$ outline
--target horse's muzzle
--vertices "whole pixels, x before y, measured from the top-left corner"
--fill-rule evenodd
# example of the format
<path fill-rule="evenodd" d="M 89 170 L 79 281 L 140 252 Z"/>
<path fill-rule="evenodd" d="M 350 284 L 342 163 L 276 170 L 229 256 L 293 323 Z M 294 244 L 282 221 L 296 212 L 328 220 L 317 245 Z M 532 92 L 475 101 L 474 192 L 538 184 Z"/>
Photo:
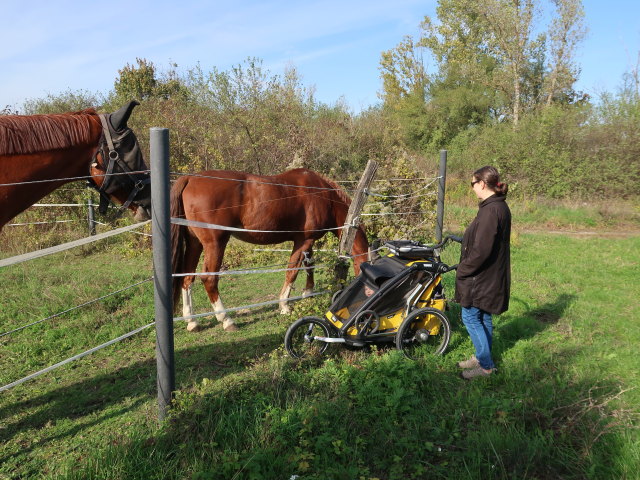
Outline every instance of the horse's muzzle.
<path fill-rule="evenodd" d="M 139 222 L 142 222 L 151 219 L 151 210 L 149 206 L 149 208 L 138 205 L 136 211 L 134 215 L 134 219 Z"/>

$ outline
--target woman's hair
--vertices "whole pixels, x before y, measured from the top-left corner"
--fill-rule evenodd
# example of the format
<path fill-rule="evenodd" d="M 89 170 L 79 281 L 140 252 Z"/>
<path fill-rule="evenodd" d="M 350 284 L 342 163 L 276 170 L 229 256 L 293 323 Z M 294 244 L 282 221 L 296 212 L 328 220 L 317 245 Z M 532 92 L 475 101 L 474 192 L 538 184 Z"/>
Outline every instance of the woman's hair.
<path fill-rule="evenodd" d="M 498 171 L 495 167 L 491 166 L 484 166 L 473 173 L 474 178 L 478 180 L 482 180 L 486 184 L 488 188 L 495 192 L 498 195 L 507 195 L 508 189 L 508 184 L 504 183 L 500 181 L 500 176 Z"/>

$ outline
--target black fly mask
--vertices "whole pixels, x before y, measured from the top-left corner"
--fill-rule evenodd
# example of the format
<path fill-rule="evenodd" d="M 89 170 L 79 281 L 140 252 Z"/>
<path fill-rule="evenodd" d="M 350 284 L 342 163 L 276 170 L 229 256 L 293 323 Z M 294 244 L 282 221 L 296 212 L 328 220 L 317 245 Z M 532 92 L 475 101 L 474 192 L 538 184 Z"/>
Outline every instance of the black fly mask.
<path fill-rule="evenodd" d="M 140 103 L 133 101 L 112 114 L 99 114 L 103 129 L 98 149 L 92 161 L 92 166 L 96 168 L 98 164 L 96 156 L 100 153 L 105 171 L 103 183 L 99 188 L 92 179 L 88 183 L 100 193 L 100 201 L 99 210 L 101 214 L 105 214 L 110 201 L 110 196 L 119 190 L 129 193 L 128 198 L 119 210 L 123 211 L 132 204 L 142 207 L 150 216 L 151 204 L 150 177 L 136 137 L 132 130 L 127 125 L 127 121 L 134 107 Z"/>

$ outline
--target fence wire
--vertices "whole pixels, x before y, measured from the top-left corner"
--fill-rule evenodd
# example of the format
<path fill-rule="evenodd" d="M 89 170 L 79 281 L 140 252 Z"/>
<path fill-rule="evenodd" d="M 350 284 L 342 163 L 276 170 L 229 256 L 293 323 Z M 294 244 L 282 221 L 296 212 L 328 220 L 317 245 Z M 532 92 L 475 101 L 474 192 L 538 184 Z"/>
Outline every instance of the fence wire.
<path fill-rule="evenodd" d="M 131 337 L 155 325 L 154 321 L 136 329 L 83 352 L 68 358 L 57 363 L 1 387 L 0 392 L 5 391 L 68 364 L 105 348 L 118 342 Z M 276 304 L 280 302 L 279 298 L 278 300 L 269 301 L 253 304 L 219 310 L 212 312 L 173 318 L 174 323 L 194 318 L 198 318 L 246 309 L 251 309 Z M 313 293 L 308 295 L 288 298 L 288 301 L 297 301 L 302 299 L 331 293 L 327 291 Z"/>
<path fill-rule="evenodd" d="M 0 267 L 4 267 L 46 256 L 80 246 L 84 245 L 135 229 L 150 223 L 150 219 L 148 221 L 137 223 L 129 226 L 123 227 L 99 234 L 63 244 L 51 247 L 21 255 L 15 256 L 0 260 Z"/>
<path fill-rule="evenodd" d="M 152 281 L 153 277 L 149 278 L 134 284 L 92 300 L 86 302 L 76 306 L 42 319 L 14 329 L 0 334 L 0 338 L 27 328 L 44 322 L 58 317 L 70 312 L 95 303 L 122 292 L 140 285 L 144 283 Z"/>

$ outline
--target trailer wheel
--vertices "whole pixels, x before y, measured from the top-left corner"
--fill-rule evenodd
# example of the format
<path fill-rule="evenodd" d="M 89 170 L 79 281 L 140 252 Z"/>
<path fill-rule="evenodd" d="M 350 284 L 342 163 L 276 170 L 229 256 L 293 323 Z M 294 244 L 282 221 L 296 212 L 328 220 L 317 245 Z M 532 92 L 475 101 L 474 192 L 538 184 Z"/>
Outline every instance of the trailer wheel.
<path fill-rule="evenodd" d="M 330 343 L 315 339 L 315 337 L 336 337 L 334 327 L 326 320 L 319 317 L 308 316 L 300 318 L 291 325 L 286 332 L 284 341 L 287 352 L 293 357 L 299 359 L 306 357 L 317 356 L 322 356 L 327 350 L 330 345 Z"/>
<path fill-rule="evenodd" d="M 398 329 L 396 336 L 396 347 L 404 352 L 407 357 L 413 359 L 426 354 L 442 354 L 447 348 L 450 338 L 451 330 L 449 321 L 445 314 L 438 309 L 430 308 L 423 308 L 411 312 L 403 321 Z"/>

